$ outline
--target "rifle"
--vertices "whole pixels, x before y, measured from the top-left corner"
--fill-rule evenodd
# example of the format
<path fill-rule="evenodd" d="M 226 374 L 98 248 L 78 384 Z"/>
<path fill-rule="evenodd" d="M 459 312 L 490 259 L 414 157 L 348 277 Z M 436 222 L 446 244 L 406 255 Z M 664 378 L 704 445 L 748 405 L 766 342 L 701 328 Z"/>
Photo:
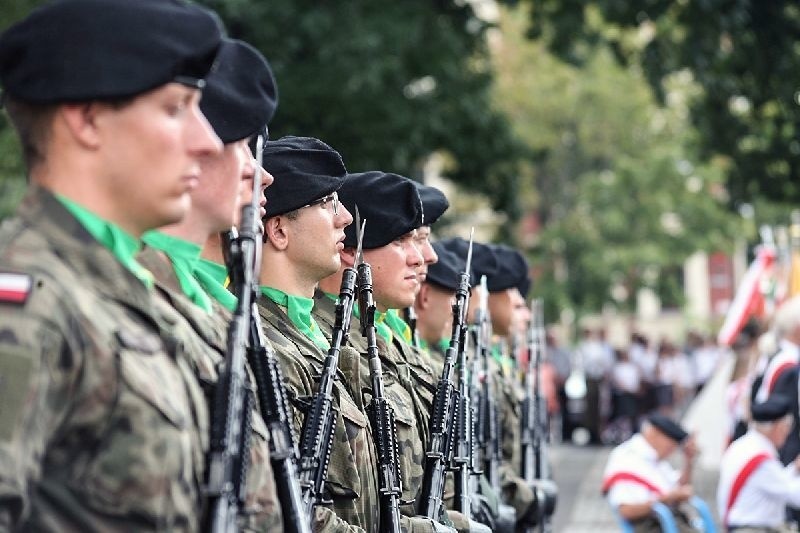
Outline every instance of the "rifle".
<path fill-rule="evenodd" d="M 547 488 L 550 483 L 541 481 L 550 479 L 547 457 L 547 407 L 541 392 L 541 363 L 546 347 L 545 332 L 543 322 L 542 300 L 532 300 L 531 305 L 531 319 L 528 332 L 528 368 L 525 374 L 525 398 L 522 405 L 521 459 L 522 477 L 535 488 L 538 504 L 538 528 L 542 533 L 550 530 L 550 515 L 555 504 L 555 496 Z M 526 533 L 532 533 L 535 529 L 527 526 Z"/>
<path fill-rule="evenodd" d="M 472 238 L 471 236 L 467 256 L 465 270 L 460 273 L 459 283 L 452 309 L 452 327 L 449 346 L 445 353 L 444 367 L 437 386 L 433 402 L 433 411 L 430 423 L 430 440 L 426 456 L 421 490 L 417 512 L 437 521 L 442 511 L 442 503 L 447 467 L 446 461 L 452 450 L 453 424 L 446 428 L 446 422 L 456 419 L 459 406 L 457 388 L 452 379 L 456 359 L 464 350 L 466 312 L 470 294 L 470 274 L 472 255 Z"/>
<path fill-rule="evenodd" d="M 209 489 L 212 499 L 212 516 L 211 529 L 215 532 L 234 532 L 238 530 L 235 520 L 239 505 L 243 504 L 248 453 L 241 445 L 236 453 L 229 451 L 232 439 L 229 435 L 244 417 L 249 417 L 253 407 L 251 394 L 244 397 L 245 404 L 239 399 L 246 378 L 244 363 L 245 353 L 256 382 L 259 407 L 268 430 L 271 459 L 278 497 L 281 503 L 285 532 L 310 533 L 310 521 L 301 515 L 300 494 L 296 470 L 296 448 L 282 376 L 274 352 L 264 338 L 256 303 L 258 287 L 256 271 L 260 262 L 261 230 L 259 210 L 261 176 L 260 171 L 264 136 L 259 135 L 256 144 L 256 166 L 251 204 L 243 206 L 239 232 L 234 228 L 222 236 L 225 244 L 226 262 L 238 304 L 228 333 L 228 356 L 217 393 L 217 402 L 212 421 L 211 460 Z M 239 441 L 247 443 L 246 432 L 240 430 Z"/>
<path fill-rule="evenodd" d="M 410 327 L 411 333 L 411 342 L 413 347 L 418 348 L 421 346 L 419 336 L 417 329 L 417 315 L 415 309 L 413 305 L 404 309 L 404 319 Z"/>
<path fill-rule="evenodd" d="M 382 375 L 382 367 L 376 341 L 376 332 L 374 318 L 376 308 L 373 298 L 371 268 L 369 264 L 364 262 L 362 245 L 366 219 L 359 229 L 358 246 L 356 254 L 357 271 L 358 302 L 360 313 L 360 330 L 367 342 L 367 351 L 372 387 L 372 398 L 367 408 L 367 412 L 375 441 L 379 470 L 378 474 L 380 505 L 380 532 L 385 533 L 401 533 L 399 506 L 402 489 L 398 458 L 398 451 L 394 413 L 385 396 Z M 356 208 L 356 219 L 359 223 L 358 212 Z"/>
<path fill-rule="evenodd" d="M 241 236 L 234 231 L 222 237 L 231 244 L 226 258 L 231 272 L 235 274 L 236 286 L 240 296 L 228 330 L 225 361 L 221 364 L 212 413 L 207 486 L 210 503 L 209 528 L 216 533 L 238 531 L 236 520 L 240 509 L 244 504 L 249 453 L 249 441 L 251 428 L 252 396 L 245 369 L 245 358 L 248 328 L 250 321 L 252 293 L 247 289 L 254 277 L 257 229 L 258 199 L 255 194 L 252 203 L 242 207 Z M 254 189 L 260 186 L 260 171 L 254 177 Z"/>
<path fill-rule="evenodd" d="M 323 500 L 323 494 L 333 442 L 333 437 L 337 423 L 337 409 L 333 404 L 332 392 L 338 366 L 339 355 L 348 338 L 354 300 L 356 277 L 356 271 L 352 268 L 346 268 L 343 273 L 339 296 L 336 305 L 336 316 L 332 334 L 332 341 L 322 368 L 318 391 L 306 417 L 301 439 L 300 456 L 300 481 L 303 505 L 307 516 L 313 517 L 314 505 L 331 503 Z"/>

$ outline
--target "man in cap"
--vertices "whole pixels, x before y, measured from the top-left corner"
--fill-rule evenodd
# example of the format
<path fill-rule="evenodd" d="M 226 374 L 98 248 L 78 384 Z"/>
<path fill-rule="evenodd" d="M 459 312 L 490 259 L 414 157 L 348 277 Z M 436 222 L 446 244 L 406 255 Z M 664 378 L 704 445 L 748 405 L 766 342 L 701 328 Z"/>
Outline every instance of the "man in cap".
<path fill-rule="evenodd" d="M 147 230 L 182 220 L 190 204 L 190 192 L 197 182 L 200 157 L 220 152 L 221 146 L 199 110 L 200 88 L 219 47 L 221 33 L 216 17 L 199 7 L 170 1 L 75 0 L 44 5 L 0 35 L 0 77 L 7 110 L 19 135 L 32 185 L 16 216 L 4 222 L 0 234 L 0 306 L 3 316 L 0 339 L 0 524 L 2 530 L 24 529 L 37 531 L 196 530 L 200 529 L 208 411 L 184 345 L 187 325 L 152 292 L 152 275 L 134 260 L 139 238 Z"/>
<path fill-rule="evenodd" d="M 504 501 L 514 508 L 518 523 L 522 525 L 534 525 L 539 512 L 534 489 L 519 476 L 520 468 L 519 445 L 520 420 L 519 405 L 522 396 L 512 378 L 503 374 L 510 371 L 496 361 L 491 361 L 492 367 L 495 371 L 491 373 L 492 382 L 496 397 L 500 426 L 503 459 L 499 469 L 500 479 L 500 490 Z M 487 299 L 493 333 L 507 335 L 519 320 L 515 315 L 517 299 L 510 297 L 523 275 L 512 268 L 516 261 L 500 265 L 501 257 L 494 251 L 496 246 L 474 241 L 473 247 L 471 280 L 475 286 L 468 311 L 468 321 L 474 322 L 480 306 L 480 279 L 486 275 L 489 293 Z M 448 250 L 460 257 L 466 257 L 469 243 L 462 238 L 451 238 L 439 242 Z M 502 354 L 495 348 L 491 353 L 500 361 Z M 487 339 L 494 346 L 493 339 Z M 497 321 L 493 312 L 497 314 Z"/>
<path fill-rule="evenodd" d="M 467 267 L 465 259 L 450 251 L 441 242 L 435 242 L 432 246 L 439 260 L 435 263 L 429 266 L 426 276 L 416 297 L 414 306 L 417 318 L 417 328 L 422 349 L 428 350 L 431 355 L 443 361 L 445 352 L 449 344 L 452 325 L 452 303 L 458 287 L 461 272 Z"/>
<path fill-rule="evenodd" d="M 350 175 L 339 192 L 340 201 L 352 212 L 358 206 L 360 215 L 366 223 L 363 245 L 364 261 L 372 266 L 373 295 L 377 309 L 375 317 L 378 349 L 381 357 L 386 398 L 394 410 L 397 432 L 399 465 L 403 486 L 402 499 L 410 503 L 416 496 L 421 484 L 431 404 L 436 383 L 431 368 L 421 373 L 418 366 L 425 363 L 413 354 L 413 365 L 406 358 L 407 345 L 400 343 L 386 322 L 387 310 L 402 309 L 413 304 L 419 283 L 419 271 L 425 259 L 415 243 L 416 229 L 422 224 L 422 206 L 416 186 L 407 178 L 394 174 L 374 171 Z M 339 271 L 321 281 L 315 297 L 314 315 L 320 323 L 332 327 L 335 320 L 334 303 L 345 266 L 355 266 L 356 234 L 354 224 L 345 229 L 344 249 L 341 253 L 342 266 Z M 359 310 L 356 306 L 348 342 L 361 354 L 366 354 L 366 339 L 361 335 L 358 323 Z M 370 400 L 368 364 L 363 356 L 361 360 L 364 405 Z M 401 511 L 408 516 L 414 516 L 414 504 L 401 505 Z M 460 527 L 469 527 L 461 515 L 453 512 L 452 517 L 461 522 Z M 434 525 L 428 520 L 428 528 Z"/>
<path fill-rule="evenodd" d="M 621 516 L 633 524 L 637 531 L 658 531 L 657 519 L 652 514 L 653 502 L 661 502 L 671 507 L 680 531 L 694 531 L 679 506 L 688 501 L 693 494 L 691 483 L 691 472 L 696 451 L 694 440 L 682 427 L 664 415 L 654 414 L 644 423 L 640 431 L 614 449 L 609 458 L 604 473 L 602 489 L 610 504 L 617 509 Z M 666 460 L 679 448 L 683 451 L 684 463 L 682 470 L 678 473 Z"/>
<path fill-rule="evenodd" d="M 275 350 L 294 406 L 295 426 L 299 434 L 310 411 L 308 406 L 319 393 L 319 378 L 330 343 L 312 314 L 314 291 L 319 280 L 339 270 L 345 227 L 352 222 L 352 214 L 338 201 L 337 192 L 346 179 L 346 170 L 339 153 L 318 139 L 303 137 L 285 137 L 268 143 L 264 147 L 265 165 L 275 178 L 264 218 L 265 241 L 260 272 L 261 293 L 258 304 L 267 336 Z M 324 497 L 331 499 L 331 506 L 317 506 L 313 523 L 313 531 L 376 531 L 379 526 L 376 452 L 362 402 L 359 380 L 359 354 L 345 345 L 339 355 L 337 377 L 332 391 L 336 422 Z"/>
<path fill-rule="evenodd" d="M 225 38 L 222 43 L 217 59 L 217 67 L 206 80 L 201 108 L 223 144 L 222 152 L 200 158 L 201 171 L 198 186 L 191 192 L 192 204 L 186 216 L 181 222 L 144 234 L 143 241 L 148 245 L 138 256 L 139 262 L 154 274 L 158 287 L 171 306 L 187 319 L 197 334 L 198 346 L 194 368 L 205 387 L 209 404 L 213 405 L 218 378 L 217 369 L 226 356 L 228 328 L 231 318 L 231 313 L 209 294 L 196 277 L 197 264 L 203 246 L 209 237 L 230 229 L 239 217 L 242 205 L 251 201 L 252 183 L 256 169 L 248 144 L 249 139 L 261 132 L 274 113 L 276 106 L 276 87 L 269 65 L 259 52 L 244 42 Z M 264 531 L 280 531 L 281 515 L 269 458 L 266 426 L 260 416 L 251 417 L 250 460 L 246 474 L 247 498 L 241 513 L 241 527 Z M 272 181 L 272 176 L 261 172 L 261 183 L 264 188 Z"/>
<path fill-rule="evenodd" d="M 751 405 L 751 423 L 748 432 L 732 444 L 723 455 L 720 466 L 720 478 L 717 490 L 717 501 L 719 515 L 728 531 L 770 533 L 784 530 L 784 512 L 786 505 L 800 508 L 800 459 L 796 458 L 784 467 L 778 459 L 777 451 L 786 439 L 792 427 L 791 404 L 788 398 L 779 394 L 773 394 L 765 401 Z"/>
<path fill-rule="evenodd" d="M 434 187 L 411 180 L 416 187 L 419 194 L 423 212 L 421 224 L 415 231 L 415 243 L 423 257 L 423 263 L 419 270 L 419 278 L 420 284 L 424 283 L 429 266 L 438 262 L 438 255 L 430 243 L 431 227 L 444 213 L 449 207 L 449 202 L 442 191 Z M 392 309 L 387 312 L 386 320 L 387 324 L 400 339 L 415 348 L 419 348 L 419 338 L 416 331 L 416 312 L 413 305 L 403 310 L 401 315 L 401 310 Z"/>

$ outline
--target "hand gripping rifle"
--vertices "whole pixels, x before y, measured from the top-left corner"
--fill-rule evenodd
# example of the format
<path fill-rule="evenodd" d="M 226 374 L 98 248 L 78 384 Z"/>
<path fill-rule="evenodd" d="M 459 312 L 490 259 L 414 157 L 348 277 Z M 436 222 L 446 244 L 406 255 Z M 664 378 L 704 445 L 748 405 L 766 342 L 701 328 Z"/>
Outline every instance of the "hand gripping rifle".
<path fill-rule="evenodd" d="M 372 389 L 372 398 L 367 410 L 377 451 L 380 507 L 380 532 L 385 533 L 401 533 L 399 506 L 402 490 L 398 458 L 398 451 L 394 413 L 385 396 L 382 375 L 382 367 L 376 341 L 376 332 L 374 318 L 376 308 L 373 298 L 371 268 L 369 264 L 364 262 L 361 245 L 363 238 L 366 221 L 359 228 L 358 246 L 356 254 L 357 272 L 358 301 L 360 313 L 360 329 L 367 342 L 367 349 Z M 356 209 L 356 221 L 360 223 Z"/>
<path fill-rule="evenodd" d="M 333 386 L 336 379 L 339 356 L 342 346 L 346 344 L 348 339 L 355 294 L 356 272 L 354 268 L 346 268 L 343 273 L 339 296 L 336 305 L 336 316 L 332 334 L 332 341 L 322 368 L 318 391 L 306 417 L 301 439 L 300 456 L 300 480 L 303 504 L 307 516 L 312 517 L 314 506 L 318 504 L 331 503 L 323 500 L 324 489 L 337 421 L 337 410 L 333 403 Z"/>
<path fill-rule="evenodd" d="M 301 514 L 300 492 L 297 480 L 295 442 L 283 380 L 274 352 L 264 338 L 256 303 L 258 288 L 257 272 L 260 266 L 261 226 L 259 218 L 259 206 L 261 190 L 261 160 L 264 137 L 259 135 L 256 144 L 256 166 L 251 204 L 243 206 L 239 233 L 234 229 L 222 236 L 227 252 L 226 262 L 237 299 L 237 307 L 229 327 L 228 342 L 228 355 L 218 390 L 212 425 L 211 458 L 209 490 L 212 500 L 212 529 L 213 533 L 237 531 L 234 512 L 244 501 L 247 450 L 240 446 L 236 453 L 228 450 L 235 439 L 231 436 L 242 417 L 249 417 L 252 410 L 252 403 L 243 404 L 251 395 L 243 395 L 242 387 L 246 381 L 244 363 L 245 352 L 256 382 L 259 407 L 269 433 L 269 446 L 277 493 L 281 505 L 284 521 L 284 531 L 298 533 L 311 533 L 310 520 Z M 232 479 L 226 472 L 235 468 L 242 472 Z M 241 431 L 238 441 L 247 442 Z"/>
<path fill-rule="evenodd" d="M 417 513 L 438 521 L 442 510 L 442 501 L 446 477 L 447 463 L 451 452 L 453 424 L 450 422 L 457 418 L 458 405 L 457 388 L 453 380 L 453 369 L 459 353 L 463 354 L 466 331 L 466 312 L 469 304 L 470 288 L 470 275 L 472 255 L 472 238 L 471 236 L 467 256 L 465 270 L 459 274 L 459 283 L 452 309 L 452 327 L 449 347 L 445 353 L 444 367 L 437 386 L 433 402 L 433 411 L 430 423 L 430 441 L 426 454 L 421 492 L 418 501 Z"/>
<path fill-rule="evenodd" d="M 525 396 L 522 406 L 521 432 L 522 476 L 534 490 L 537 498 L 538 528 L 540 532 L 550 531 L 550 518 L 555 507 L 556 493 L 555 486 L 550 481 L 549 465 L 547 458 L 547 408 L 541 390 L 541 363 L 546 347 L 546 341 L 541 300 L 532 300 L 531 305 L 531 319 L 528 332 L 528 368 L 524 379 Z M 529 527 L 524 531 L 532 533 L 535 528 Z"/>

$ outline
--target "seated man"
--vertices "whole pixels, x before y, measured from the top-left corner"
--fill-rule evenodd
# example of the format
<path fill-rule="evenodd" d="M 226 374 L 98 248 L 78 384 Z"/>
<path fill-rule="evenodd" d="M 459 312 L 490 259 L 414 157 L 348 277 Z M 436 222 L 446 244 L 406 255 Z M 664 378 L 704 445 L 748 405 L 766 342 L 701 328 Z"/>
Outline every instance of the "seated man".
<path fill-rule="evenodd" d="M 729 531 L 768 532 L 785 531 L 784 509 L 786 505 L 800 507 L 800 477 L 798 473 L 800 462 L 797 458 L 784 467 L 779 460 L 777 449 L 783 445 L 792 427 L 792 404 L 786 396 L 773 393 L 764 403 L 754 403 L 751 408 L 752 421 L 747 433 L 728 448 L 722 458 L 717 496 L 719 514 Z"/>
<path fill-rule="evenodd" d="M 696 444 L 684 429 L 667 417 L 658 414 L 650 417 L 642 426 L 641 431 L 615 448 L 611 454 L 605 470 L 602 490 L 609 502 L 625 520 L 629 521 L 637 532 L 661 531 L 657 518 L 653 513 L 653 504 L 660 501 L 672 509 L 678 529 L 682 532 L 694 531 L 680 506 L 693 496 L 693 491 L 690 482 L 693 460 L 696 454 Z M 683 451 L 684 465 L 681 472 L 676 471 L 666 460 L 680 447 Z"/>

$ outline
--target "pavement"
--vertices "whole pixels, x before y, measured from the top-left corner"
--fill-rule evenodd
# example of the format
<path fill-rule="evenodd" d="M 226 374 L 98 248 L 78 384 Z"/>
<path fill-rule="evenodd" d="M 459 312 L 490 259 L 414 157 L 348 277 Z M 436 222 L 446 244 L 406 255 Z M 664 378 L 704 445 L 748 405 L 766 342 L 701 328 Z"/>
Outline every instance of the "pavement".
<path fill-rule="evenodd" d="M 608 446 L 579 446 L 571 444 L 557 444 L 550 447 L 549 451 L 554 477 L 559 489 L 559 499 L 553 521 L 553 531 L 561 533 L 608 533 L 622 531 L 608 504 L 600 492 L 602 475 L 608 456 L 614 447 Z M 715 494 L 718 475 L 718 471 L 696 468 L 693 474 L 693 484 L 696 494 L 703 498 L 715 513 Z"/>

